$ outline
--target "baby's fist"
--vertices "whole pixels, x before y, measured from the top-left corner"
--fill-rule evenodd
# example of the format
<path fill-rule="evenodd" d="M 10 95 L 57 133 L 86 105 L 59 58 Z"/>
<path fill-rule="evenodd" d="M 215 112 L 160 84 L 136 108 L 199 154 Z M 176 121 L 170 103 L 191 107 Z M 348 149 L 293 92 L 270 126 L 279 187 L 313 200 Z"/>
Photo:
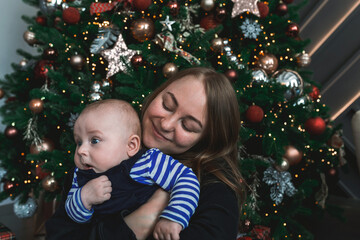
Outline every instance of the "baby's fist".
<path fill-rule="evenodd" d="M 180 236 L 179 235 L 182 229 L 182 225 L 176 222 L 174 222 L 164 218 L 161 218 L 157 224 L 156 225 L 154 231 L 154 238 L 157 240 L 169 240 L 167 239 L 175 240 L 179 240 L 180 238 Z"/>

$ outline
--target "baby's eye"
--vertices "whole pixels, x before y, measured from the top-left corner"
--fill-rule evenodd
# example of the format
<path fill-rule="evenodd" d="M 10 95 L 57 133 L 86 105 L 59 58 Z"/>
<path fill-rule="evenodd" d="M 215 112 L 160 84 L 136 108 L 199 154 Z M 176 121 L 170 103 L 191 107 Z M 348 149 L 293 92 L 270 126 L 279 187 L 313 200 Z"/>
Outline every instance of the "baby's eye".
<path fill-rule="evenodd" d="M 82 144 L 82 142 L 81 141 L 77 141 L 76 144 L 77 146 L 81 146 Z"/>
<path fill-rule="evenodd" d="M 100 142 L 100 140 L 96 138 L 92 138 L 94 139 L 91 139 L 91 144 L 96 144 Z"/>

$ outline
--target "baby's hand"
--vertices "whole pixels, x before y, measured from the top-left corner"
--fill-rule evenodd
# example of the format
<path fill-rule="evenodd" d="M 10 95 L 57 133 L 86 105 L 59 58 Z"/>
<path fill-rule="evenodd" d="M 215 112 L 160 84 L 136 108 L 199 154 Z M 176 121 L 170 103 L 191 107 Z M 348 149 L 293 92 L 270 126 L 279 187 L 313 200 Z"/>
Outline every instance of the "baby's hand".
<path fill-rule="evenodd" d="M 182 225 L 181 225 L 178 223 L 171 221 L 167 219 L 161 218 L 156 225 L 154 231 L 154 238 L 157 240 L 179 240 L 180 238 L 180 236 L 179 235 L 182 229 Z"/>
<path fill-rule="evenodd" d="M 107 176 L 103 175 L 90 181 L 83 186 L 81 192 L 81 198 L 85 208 L 89 210 L 91 209 L 93 205 L 100 204 L 104 202 L 105 201 L 110 199 L 112 190 L 111 183 L 108 178 Z"/>

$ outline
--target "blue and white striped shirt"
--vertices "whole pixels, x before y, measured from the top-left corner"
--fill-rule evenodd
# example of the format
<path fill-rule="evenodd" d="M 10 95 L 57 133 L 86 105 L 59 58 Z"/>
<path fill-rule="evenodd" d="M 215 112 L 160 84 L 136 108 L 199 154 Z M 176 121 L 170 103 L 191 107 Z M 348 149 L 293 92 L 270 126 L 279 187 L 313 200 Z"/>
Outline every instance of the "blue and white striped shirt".
<path fill-rule="evenodd" d="M 191 169 L 185 166 L 170 156 L 164 154 L 154 147 L 144 153 L 141 157 L 133 166 L 130 172 L 130 177 L 140 183 L 148 185 L 157 185 L 170 193 L 170 199 L 169 203 L 160 216 L 180 224 L 185 228 L 188 226 L 189 220 L 195 211 L 199 200 L 200 186 L 197 178 Z M 76 222 L 81 223 L 89 221 L 93 215 L 94 209 L 89 210 L 84 207 L 81 198 L 81 189 L 78 185 L 76 172 L 79 170 L 76 167 L 74 174 L 72 186 L 68 194 L 65 208 L 70 218 Z"/>

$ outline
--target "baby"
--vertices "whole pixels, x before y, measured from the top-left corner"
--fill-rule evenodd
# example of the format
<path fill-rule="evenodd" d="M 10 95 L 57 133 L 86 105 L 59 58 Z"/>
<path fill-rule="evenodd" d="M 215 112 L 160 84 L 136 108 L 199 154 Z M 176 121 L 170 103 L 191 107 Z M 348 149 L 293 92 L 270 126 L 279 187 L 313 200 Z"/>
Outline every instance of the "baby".
<path fill-rule="evenodd" d="M 76 166 L 71 189 L 68 194 L 65 207 L 68 215 L 73 221 L 80 223 L 88 222 L 92 219 L 107 214 L 111 214 L 119 211 L 125 214 L 130 213 L 148 200 L 159 186 L 172 194 L 169 203 L 160 216 L 160 220 L 155 228 L 158 233 L 179 237 L 180 231 L 188 226 L 189 220 L 198 204 L 200 187 L 197 178 L 190 168 L 183 165 L 176 160 L 154 148 L 149 150 L 141 148 L 141 130 L 139 117 L 130 104 L 124 101 L 115 99 L 109 99 L 92 103 L 83 110 L 74 125 L 74 137 L 76 144 L 74 160 Z"/>

